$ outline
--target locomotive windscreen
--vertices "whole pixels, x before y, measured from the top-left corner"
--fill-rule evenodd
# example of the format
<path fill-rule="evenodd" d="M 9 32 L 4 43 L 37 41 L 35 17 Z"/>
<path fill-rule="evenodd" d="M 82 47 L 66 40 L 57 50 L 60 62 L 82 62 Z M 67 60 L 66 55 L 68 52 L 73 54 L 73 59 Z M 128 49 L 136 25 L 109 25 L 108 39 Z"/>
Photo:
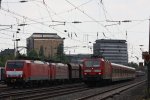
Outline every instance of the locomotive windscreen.
<path fill-rule="evenodd" d="M 7 68 L 23 68 L 24 64 L 24 62 L 7 62 Z"/>
<path fill-rule="evenodd" d="M 100 61 L 96 60 L 88 60 L 86 61 L 85 62 L 85 67 L 99 67 L 100 65 Z"/>

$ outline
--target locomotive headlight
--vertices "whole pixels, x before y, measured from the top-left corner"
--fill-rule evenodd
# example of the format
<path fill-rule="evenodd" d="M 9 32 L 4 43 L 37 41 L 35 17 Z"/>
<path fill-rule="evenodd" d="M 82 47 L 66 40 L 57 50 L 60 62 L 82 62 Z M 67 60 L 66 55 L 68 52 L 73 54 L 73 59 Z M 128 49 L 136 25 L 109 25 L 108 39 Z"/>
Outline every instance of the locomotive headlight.
<path fill-rule="evenodd" d="M 94 72 L 101 72 L 101 70 L 94 70 Z"/>
<path fill-rule="evenodd" d="M 85 75 L 87 75 L 86 71 L 84 74 Z"/>

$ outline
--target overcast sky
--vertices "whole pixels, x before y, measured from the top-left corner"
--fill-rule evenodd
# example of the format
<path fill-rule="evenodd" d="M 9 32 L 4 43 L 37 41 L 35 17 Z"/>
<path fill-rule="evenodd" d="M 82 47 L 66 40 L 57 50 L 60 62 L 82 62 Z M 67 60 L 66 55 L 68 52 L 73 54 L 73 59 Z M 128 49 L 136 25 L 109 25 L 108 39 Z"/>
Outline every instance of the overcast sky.
<path fill-rule="evenodd" d="M 26 39 L 34 33 L 37 32 L 42 33 L 46 32 L 47 33 L 56 33 L 63 38 L 65 36 L 65 41 L 64 43 L 65 47 L 70 47 L 65 49 L 65 53 L 77 54 L 80 53 L 87 53 L 91 54 L 93 52 L 91 48 L 96 39 L 123 39 L 127 40 L 128 45 L 129 57 L 129 61 L 137 62 L 141 61 L 141 51 L 148 51 L 149 22 L 150 14 L 150 0 L 22 0 L 23 1 L 29 1 L 20 3 L 21 0 L 6 0 L 2 0 L 0 12 L 0 49 L 3 50 L 7 48 L 14 48 L 14 44 L 12 40 L 18 38 L 22 39 L 19 42 L 19 46 L 26 46 Z M 16 34 L 17 28 L 22 29 Z M 23 24 L 25 26 L 19 26 Z M 13 33 L 15 37 L 13 39 Z M 138 46 L 142 44 L 144 46 Z"/>

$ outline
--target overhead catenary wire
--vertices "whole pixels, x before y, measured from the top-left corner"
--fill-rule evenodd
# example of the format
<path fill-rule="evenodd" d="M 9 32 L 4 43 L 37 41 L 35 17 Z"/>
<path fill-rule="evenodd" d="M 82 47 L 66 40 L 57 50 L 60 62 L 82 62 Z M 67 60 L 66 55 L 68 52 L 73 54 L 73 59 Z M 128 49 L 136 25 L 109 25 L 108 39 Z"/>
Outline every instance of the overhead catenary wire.
<path fill-rule="evenodd" d="M 47 24 L 45 24 L 39 21 L 37 21 L 28 17 L 24 16 L 21 15 L 16 13 L 9 10 L 7 10 L 3 8 L 2 9 L 2 10 L 12 14 L 18 16 L 22 18 L 26 18 L 26 19 L 31 21 L 34 22 L 35 22 L 44 26 L 48 27 L 50 26 Z M 65 34 L 57 29 L 53 27 L 50 27 L 52 29 L 58 32 L 59 33 L 63 33 L 61 34 L 68 35 L 66 34 Z M 75 39 L 70 37 L 70 39 L 75 40 L 73 41 L 77 41 L 83 44 L 85 44 L 83 41 Z"/>
<path fill-rule="evenodd" d="M 106 22 L 108 21 L 106 20 L 110 19 L 106 16 L 108 15 L 112 21 L 112 18 L 106 9 L 105 4 L 104 6 L 104 1 L 102 0 L 98 0 L 99 2 L 102 6 L 101 6 L 103 11 Z M 105 25 L 105 27 L 108 26 L 117 25 L 119 24 L 113 24 L 109 25 Z M 120 32 L 120 33 L 124 33 L 122 32 L 121 32 L 119 28 L 117 27 L 119 26 L 116 26 L 117 28 Z M 100 7 L 100 6 L 99 5 L 99 7 Z M 112 32 L 111 31 L 111 33 L 112 33 Z M 114 35 L 113 34 L 113 36 L 114 36 Z"/>
<path fill-rule="evenodd" d="M 85 35 L 82 33 L 87 33 L 85 32 L 80 28 L 81 29 L 76 29 L 78 28 L 74 25 L 70 24 L 71 28 L 69 29 L 67 29 L 65 25 L 64 29 L 66 30 L 70 33 L 76 32 L 78 36 L 82 34 Z M 48 14 L 48 18 L 49 17 L 47 22 L 43 22 L 45 21 L 43 20 L 34 19 L 32 20 L 40 22 L 46 25 L 43 26 L 46 26 L 48 28 L 49 23 L 51 23 L 51 19 Z M 46 30 L 41 28 L 42 27 L 34 27 L 33 25 L 32 24 L 35 24 L 33 23 L 38 24 L 40 23 L 34 22 L 32 21 L 27 19 L 25 23 L 27 23 L 29 26 L 28 22 L 30 23 L 31 21 L 31 24 L 29 25 L 32 25 L 31 28 L 32 27 L 33 27 L 36 29 L 37 28 L 41 30 L 43 32 L 47 31 Z M 95 20 L 90 20 L 86 22 L 87 21 L 82 21 L 81 19 L 82 23 L 89 23 L 87 22 L 91 23 L 92 22 L 97 23 L 101 23 L 101 22 L 97 20 L 93 21 Z M 58 14 L 60 14 L 56 12 L 52 12 L 52 11 L 49 7 L 48 5 L 47 8 L 44 9 L 48 9 L 48 12 L 49 10 L 52 17 L 53 19 L 53 17 L 56 13 Z M 65 31 L 63 30 L 58 26 L 58 28 L 56 27 L 50 27 L 50 29 L 57 29 L 54 31 L 59 30 L 56 32 L 60 31 L 62 33 Z M 37 2 L 36 1 L 42 4 L 44 4 L 44 2 L 47 3 L 47 0 L 34 0 L 33 1 Z M 106 9 L 106 6 L 104 9 L 106 10 L 105 14 L 106 14 L 106 17 L 104 18 L 109 18 L 108 15 L 108 11 Z M 76 7 L 77 7 L 83 11 L 80 7 L 83 7 L 79 5 L 80 6 L 73 7 L 72 9 L 78 10 L 77 9 Z M 67 24 L 68 21 L 68 24 L 72 22 L 69 21 L 64 19 L 64 20 Z M 103 2 L 101 3 L 105 4 L 104 0 L 99 0 L 99 2 Z M 99 31 L 97 30 L 98 31 L 95 30 L 94 34 L 95 33 L 97 33 Z M 109 32 L 104 32 L 107 37 L 107 33 Z M 31 34 L 29 31 L 31 30 L 27 30 L 29 34 Z M 90 2 L 93 0 L 90 0 L 86 2 Z M 103 32 L 101 32 L 102 34 L 100 35 L 103 35 L 104 37 Z M 121 33 L 119 32 L 112 32 L 115 33 Z M 76 38 L 74 35 L 72 38 Z M 67 33 L 64 34 L 67 36 Z M 32 0 L 28 0 L 28 1 L 32 1 Z M 95 38 L 96 36 L 96 34 L 95 34 Z M 85 10 L 84 12 L 86 13 Z M 45 18 L 44 16 L 43 19 Z M 91 36 L 93 35 L 88 35 Z M 19 24 L 18 22 L 17 24 Z M 5 31 L 7 31 L 6 29 Z M 128 32 L 130 32 L 129 30 Z"/>
<path fill-rule="evenodd" d="M 93 1 L 94 0 L 90 0 L 82 4 L 80 4 L 80 5 L 70 9 L 62 12 L 55 13 L 55 15 L 58 15 L 71 12 L 77 9 L 78 8 L 79 8 Z"/>
<path fill-rule="evenodd" d="M 20 0 L 16 1 L 8 1 L 10 2 L 6 1 L 8 2 L 4 1 L 1 3 L 10 3 L 14 4 L 19 3 L 31 2 L 35 1 L 38 2 L 42 2 L 39 0 Z"/>
<path fill-rule="evenodd" d="M 87 16 L 89 18 L 94 21 L 98 24 L 105 28 L 108 32 L 109 31 L 103 24 L 99 23 L 92 17 L 83 11 L 79 8 L 74 5 L 74 4 L 67 0 L 64 0 L 67 2 L 74 7 L 75 7 L 81 12 Z"/>
<path fill-rule="evenodd" d="M 54 19 L 52 22 L 55 22 L 56 24 L 50 25 L 51 26 L 65 25 L 66 23 L 80 23 L 79 21 L 67 22 L 67 21 L 55 21 Z M 89 0 L 89 1 L 82 4 L 80 6 L 86 5 L 84 5 L 94 0 Z M 77 29 L 75 26 L 72 25 L 70 25 Z M 57 14 L 53 11 L 53 13 Z M 80 33 L 82 33 L 80 29 Z M 62 23 L 62 24 L 59 24 L 59 23 Z M 70 38 L 72 39 L 73 37 Z M 75 36 L 76 38 L 77 36 Z M 48 4 L 47 7 L 48 7 Z M 76 8 L 75 9 L 76 9 Z M 56 22 L 57 22 L 57 23 Z"/>
<path fill-rule="evenodd" d="M 51 19 L 52 22 L 53 20 L 53 19 L 49 10 L 48 9 L 46 2 L 43 0 L 43 4 L 45 7 L 47 11 L 49 16 Z"/>
<path fill-rule="evenodd" d="M 49 26 L 53 26 L 64 25 L 67 23 L 76 23 L 77 21 L 72 22 L 62 21 L 64 22 L 60 21 L 56 21 L 54 20 L 51 22 L 59 22 L 57 23 Z M 90 0 L 78 6 L 79 7 L 83 6 L 91 2 L 92 1 L 94 0 Z M 72 11 L 76 9 L 76 7 L 73 8 L 69 10 L 63 12 L 65 13 L 65 12 L 69 13 L 67 12 Z M 55 14 L 57 13 L 53 11 L 54 15 L 58 15 L 59 14 Z M 72 26 L 77 29 L 80 30 L 74 26 L 70 24 L 70 26 Z M 81 29 L 79 33 L 84 33 L 81 31 Z M 48 4 L 47 7 L 49 8 Z M 61 23 L 63 24 L 58 24 Z M 78 21 L 78 23 L 79 23 L 79 22 Z M 77 31 L 77 33 L 78 33 L 78 32 Z M 72 38 L 73 38 L 73 37 L 72 36 Z"/>

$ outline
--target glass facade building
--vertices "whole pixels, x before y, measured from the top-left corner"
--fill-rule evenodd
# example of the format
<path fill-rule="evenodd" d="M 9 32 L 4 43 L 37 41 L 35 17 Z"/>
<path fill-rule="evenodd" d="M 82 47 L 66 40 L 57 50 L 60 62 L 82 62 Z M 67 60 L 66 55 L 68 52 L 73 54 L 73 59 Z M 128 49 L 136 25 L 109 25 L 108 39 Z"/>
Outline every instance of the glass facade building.
<path fill-rule="evenodd" d="M 93 49 L 94 55 L 101 56 L 110 61 L 114 63 L 126 65 L 128 64 L 128 56 L 127 45 L 126 40 L 120 40 L 104 39 L 98 39 L 100 40 L 96 40 L 96 44 L 95 42 L 94 45 Z"/>

